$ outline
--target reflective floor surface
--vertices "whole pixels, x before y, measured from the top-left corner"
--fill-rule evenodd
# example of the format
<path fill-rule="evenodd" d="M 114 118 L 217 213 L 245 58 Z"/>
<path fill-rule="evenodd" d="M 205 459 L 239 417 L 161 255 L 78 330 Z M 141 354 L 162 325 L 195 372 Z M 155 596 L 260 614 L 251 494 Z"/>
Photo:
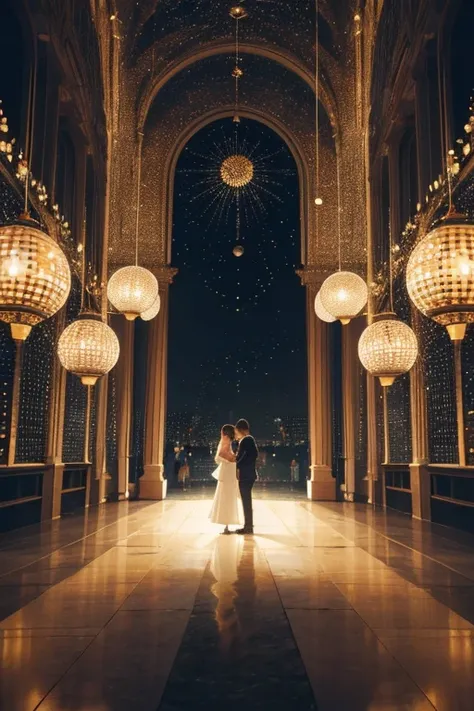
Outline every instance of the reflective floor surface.
<path fill-rule="evenodd" d="M 200 490 L 162 502 L 112 504 L 79 517 L 17 531 L 0 537 L 0 710 L 5 711 L 182 711 L 191 710 L 354 711 L 472 711 L 474 706 L 474 538 L 399 515 L 350 504 L 319 504 L 267 494 L 255 503 L 256 536 L 221 536 L 207 520 L 210 492 Z"/>

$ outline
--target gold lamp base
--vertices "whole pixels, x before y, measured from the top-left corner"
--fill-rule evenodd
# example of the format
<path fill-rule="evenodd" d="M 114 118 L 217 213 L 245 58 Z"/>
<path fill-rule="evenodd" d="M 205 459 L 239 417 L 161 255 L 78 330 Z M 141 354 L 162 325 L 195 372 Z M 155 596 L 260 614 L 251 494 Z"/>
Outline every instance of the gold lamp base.
<path fill-rule="evenodd" d="M 94 386 L 99 378 L 96 376 L 81 376 L 81 383 L 87 386 Z"/>
<path fill-rule="evenodd" d="M 138 314 L 126 312 L 124 314 L 126 320 L 130 321 L 134 321 L 138 316 Z"/>
<path fill-rule="evenodd" d="M 346 318 L 343 318 L 339 319 L 341 324 L 344 325 L 348 325 L 350 323 L 351 319 Z"/>
<path fill-rule="evenodd" d="M 466 323 L 454 323 L 456 324 L 451 324 L 446 327 L 451 340 L 454 341 L 462 341 L 466 333 L 467 325 Z"/>
<path fill-rule="evenodd" d="M 25 341 L 29 335 L 31 331 L 31 326 L 27 324 L 15 323 L 11 323 L 10 325 L 12 337 L 15 340 L 21 341 Z"/>
<path fill-rule="evenodd" d="M 379 379 L 382 386 L 383 387 L 389 387 L 393 384 L 395 380 L 395 376 L 380 376 Z"/>

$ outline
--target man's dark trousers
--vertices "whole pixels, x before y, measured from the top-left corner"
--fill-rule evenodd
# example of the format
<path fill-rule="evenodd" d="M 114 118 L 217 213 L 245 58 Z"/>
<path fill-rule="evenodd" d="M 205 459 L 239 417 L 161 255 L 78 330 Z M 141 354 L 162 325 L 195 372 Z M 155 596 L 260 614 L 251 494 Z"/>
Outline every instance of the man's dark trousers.
<path fill-rule="evenodd" d="M 244 514 L 245 523 L 244 524 L 245 529 L 252 530 L 253 528 L 253 518 L 252 495 L 252 489 L 256 479 L 244 480 L 239 480 L 239 488 L 241 496 Z"/>

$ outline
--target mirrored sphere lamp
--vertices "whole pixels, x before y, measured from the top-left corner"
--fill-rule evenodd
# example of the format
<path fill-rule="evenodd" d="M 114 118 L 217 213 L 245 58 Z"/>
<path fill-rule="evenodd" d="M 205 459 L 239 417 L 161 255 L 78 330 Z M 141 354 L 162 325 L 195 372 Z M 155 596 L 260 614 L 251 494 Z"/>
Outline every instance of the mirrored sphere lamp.
<path fill-rule="evenodd" d="M 124 314 L 127 320 L 133 320 L 152 307 L 157 299 L 158 293 L 158 283 L 156 277 L 148 270 L 142 267 L 136 266 L 127 266 L 116 271 L 109 280 L 107 287 L 107 292 L 108 298 L 111 303 L 119 312 Z"/>
<path fill-rule="evenodd" d="M 421 313 L 447 328 L 450 338 L 454 341 L 463 340 L 468 323 L 474 323 L 474 225 L 463 216 L 450 213 L 441 224 L 429 232 L 415 247 L 408 261 L 406 273 L 407 288 L 411 300 Z"/>
<path fill-rule="evenodd" d="M 82 317 L 70 324 L 62 333 L 58 342 L 58 357 L 64 368 L 78 376 L 84 385 L 94 385 L 98 379 L 110 371 L 116 365 L 120 351 L 119 342 L 115 333 L 98 315 L 85 313 Z"/>
<path fill-rule="evenodd" d="M 406 324 L 397 318 L 394 313 L 387 312 L 376 316 L 373 323 L 364 330 L 359 340 L 358 351 L 360 360 L 365 369 L 374 377 L 378 377 L 383 387 L 387 387 L 393 384 L 395 378 L 409 371 L 414 365 L 418 355 L 418 345 L 416 337 L 412 329 Z"/>
<path fill-rule="evenodd" d="M 322 306 L 326 311 L 336 319 L 340 320 L 343 325 L 347 324 L 354 318 L 358 316 L 367 303 L 368 295 L 368 290 L 365 281 L 358 275 L 352 272 L 344 271 L 339 271 L 329 276 L 323 283 L 320 290 L 320 298 Z"/>
<path fill-rule="evenodd" d="M 142 320 L 147 321 L 151 320 L 157 316 L 160 310 L 161 304 L 161 299 L 159 293 L 154 303 L 154 304 L 140 315 Z"/>
<path fill-rule="evenodd" d="M 315 312 L 318 318 L 323 321 L 327 323 L 332 323 L 336 321 L 336 318 L 331 315 L 322 305 L 321 300 L 320 291 L 315 298 L 315 302 L 314 306 Z"/>
<path fill-rule="evenodd" d="M 32 327 L 57 313 L 67 301 L 71 287 L 71 275 L 68 260 L 56 241 L 36 226 L 35 222 L 27 216 L 23 216 L 18 222 L 0 227 L 0 320 L 10 324 L 12 335 L 15 340 L 25 340 L 29 334 Z"/>

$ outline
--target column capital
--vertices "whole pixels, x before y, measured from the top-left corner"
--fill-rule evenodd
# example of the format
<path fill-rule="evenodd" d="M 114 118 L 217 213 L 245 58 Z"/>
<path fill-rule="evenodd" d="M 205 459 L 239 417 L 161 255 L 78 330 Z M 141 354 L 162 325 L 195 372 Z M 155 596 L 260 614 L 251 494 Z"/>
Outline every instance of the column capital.
<path fill-rule="evenodd" d="M 332 272 L 324 270 L 312 265 L 307 265 L 299 269 L 296 270 L 296 274 L 300 277 L 302 285 L 312 287 L 315 289 L 319 289 L 322 284 L 325 280 Z"/>
<path fill-rule="evenodd" d="M 174 278 L 177 274 L 179 270 L 168 265 L 160 265 L 149 269 L 154 274 L 158 281 L 160 285 L 169 285 L 173 283 Z"/>

